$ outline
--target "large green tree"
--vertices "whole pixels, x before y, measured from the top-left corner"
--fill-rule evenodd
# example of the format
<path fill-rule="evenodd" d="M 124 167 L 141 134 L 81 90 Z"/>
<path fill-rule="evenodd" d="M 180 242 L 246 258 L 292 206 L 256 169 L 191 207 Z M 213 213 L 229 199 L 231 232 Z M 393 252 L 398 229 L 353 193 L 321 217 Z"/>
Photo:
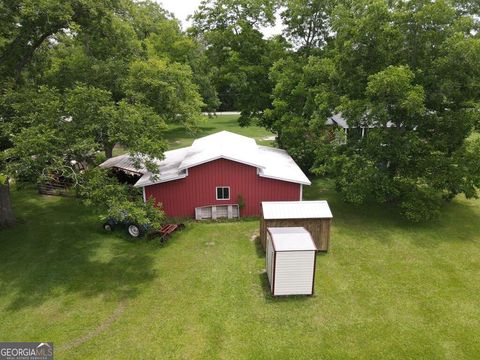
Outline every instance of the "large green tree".
<path fill-rule="evenodd" d="M 71 178 L 74 184 L 79 184 L 79 168 L 71 165 L 81 162 L 91 167 L 96 154 L 102 151 L 107 158 L 112 156 L 113 147 L 118 143 L 125 145 L 137 160 L 138 165 L 145 165 L 153 171 L 157 170 L 153 158 L 161 158 L 166 145 L 162 140 L 166 122 L 177 122 L 193 129 L 203 107 L 202 92 L 209 108 L 216 107 L 216 94 L 211 85 L 205 54 L 201 45 L 181 32 L 178 22 L 154 2 L 112 1 L 93 2 L 48 0 L 40 2 L 2 2 L 0 53 L 2 60 L 0 68 L 3 78 L 0 96 L 1 145 L 3 150 L 1 160 L 1 225 L 8 225 L 13 219 L 9 198 L 8 178 L 14 178 L 18 181 L 35 182 L 51 175 Z"/>
<path fill-rule="evenodd" d="M 264 109 L 269 107 L 272 84 L 268 76 L 269 69 L 275 61 L 283 57 L 286 52 L 287 43 L 280 36 L 265 40 L 260 28 L 264 26 L 272 26 L 275 21 L 275 12 L 278 2 L 267 0 L 244 1 L 240 0 L 204 0 L 193 17 L 192 35 L 207 46 L 206 54 L 211 65 L 215 72 L 213 80 L 221 102 L 220 110 L 237 110 L 241 111 L 240 123 L 246 125 L 253 119 L 260 118 Z"/>
<path fill-rule="evenodd" d="M 334 2 L 326 0 L 284 0 L 284 6 L 281 15 L 284 27 L 284 35 L 298 48 L 300 53 L 304 52 L 308 54 L 313 51 L 322 48 L 327 42 L 327 40 L 330 36 L 330 16 L 331 10 L 334 6 Z"/>
<path fill-rule="evenodd" d="M 471 2 L 435 1 L 422 0 L 403 2 L 390 2 L 379 0 L 362 0 L 353 2 L 341 1 L 332 7 L 325 22 L 330 24 L 330 38 L 306 61 L 303 53 L 298 53 L 291 59 L 278 62 L 272 69 L 270 77 L 275 81 L 273 108 L 267 112 L 265 125 L 279 133 L 279 142 L 289 150 L 306 169 L 322 174 L 329 174 L 336 179 L 337 188 L 347 201 L 358 204 L 368 201 L 396 204 L 405 217 L 415 221 L 426 220 L 436 215 L 443 200 L 462 194 L 468 197 L 476 196 L 480 185 L 478 146 L 470 137 L 479 116 L 480 50 L 478 32 L 478 12 Z M 326 118 L 340 111 L 351 127 L 368 127 L 367 136 L 352 138 L 343 146 L 332 140 L 332 130 L 325 125 Z M 311 17 L 306 17 L 305 27 Z"/>
<path fill-rule="evenodd" d="M 96 23 L 101 22 L 104 17 L 120 7 L 120 1 L 114 0 L 97 1 L 83 0 L 47 0 L 43 1 L 28 0 L 24 1 L 2 1 L 0 7 L 1 11 L 0 22 L 0 72 L 5 77 L 13 77 L 17 83 L 22 80 L 22 71 L 29 65 L 38 49 L 54 36 L 62 32 L 68 31 L 76 26 L 89 27 Z"/>

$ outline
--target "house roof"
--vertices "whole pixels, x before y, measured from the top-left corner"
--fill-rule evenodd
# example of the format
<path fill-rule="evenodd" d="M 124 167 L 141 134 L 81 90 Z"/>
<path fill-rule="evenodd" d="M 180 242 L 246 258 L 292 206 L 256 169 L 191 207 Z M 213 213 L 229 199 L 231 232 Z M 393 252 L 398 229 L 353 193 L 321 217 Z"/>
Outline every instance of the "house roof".
<path fill-rule="evenodd" d="M 349 129 L 350 127 L 340 111 L 340 113 L 335 114 L 326 120 L 326 125 L 335 125 L 340 127 L 344 129 Z M 369 124 L 371 125 L 363 126 L 352 126 L 352 128 L 375 128 L 380 126 L 373 124 Z M 394 126 L 394 124 L 390 121 L 389 120 L 385 126 L 389 128 Z"/>
<path fill-rule="evenodd" d="M 136 167 L 132 159 L 129 154 L 126 154 L 114 157 L 113 157 L 100 164 L 100 167 L 105 168 L 110 168 L 114 167 L 131 172 L 139 174 L 144 174 L 147 170 L 141 165 L 140 168 Z"/>
<path fill-rule="evenodd" d="M 256 167 L 259 176 L 274 179 L 302 184 L 311 185 L 310 181 L 286 151 L 278 149 L 257 145 L 254 139 L 226 131 L 223 131 L 197 139 L 193 142 L 192 146 L 165 152 L 163 160 L 156 160 L 159 167 L 159 174 L 153 174 L 145 169 L 135 170 L 144 174 L 134 186 L 141 187 L 188 177 L 188 169 L 199 165 L 219 159 L 225 159 Z M 113 167 L 124 168 L 130 171 L 134 166 L 128 154 L 109 159 L 99 166 L 106 168 Z"/>
<path fill-rule="evenodd" d="M 275 251 L 313 251 L 317 250 L 317 249 L 313 240 L 310 233 L 306 229 L 302 227 L 269 227 L 267 229 L 271 236 Z"/>
<path fill-rule="evenodd" d="M 317 201 L 291 201 L 269 202 L 262 202 L 262 211 L 264 219 L 302 219 L 325 218 L 333 218 L 332 214 L 327 201 L 323 200 Z"/>

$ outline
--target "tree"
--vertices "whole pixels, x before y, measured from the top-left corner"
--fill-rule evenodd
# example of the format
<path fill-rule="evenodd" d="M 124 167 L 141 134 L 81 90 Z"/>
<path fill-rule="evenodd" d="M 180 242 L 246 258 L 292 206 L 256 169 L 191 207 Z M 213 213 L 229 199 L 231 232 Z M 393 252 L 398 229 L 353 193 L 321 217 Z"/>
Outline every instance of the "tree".
<path fill-rule="evenodd" d="M 269 0 L 203 0 L 193 17 L 195 31 L 202 33 L 206 33 L 212 31 L 231 29 L 235 34 L 239 34 L 243 30 L 243 26 L 247 24 L 251 27 L 257 29 L 262 26 L 273 25 L 275 21 L 275 12 L 277 5 L 275 1 Z"/>
<path fill-rule="evenodd" d="M 145 166 L 153 172 L 157 171 L 156 158 L 162 158 L 165 147 L 163 136 L 166 121 L 182 123 L 190 128 L 194 127 L 203 104 L 195 80 L 201 82 L 203 90 L 208 94 L 209 106 L 215 106 L 215 92 L 209 90 L 209 75 L 202 64 L 205 58 L 200 45 L 181 32 L 178 22 L 154 2 L 108 1 L 102 2 L 49 0 L 43 2 L 1 3 L 6 15 L 1 17 L 2 27 L 0 34 L 0 56 L 3 60 L 0 69 L 6 80 L 1 84 L 0 109 L 2 158 L 0 163 L 2 180 L 14 177 L 17 182 L 36 182 L 52 175 L 67 177 L 76 185 L 80 185 L 78 168 L 71 165 L 80 162 L 95 166 L 94 159 L 99 151 L 111 158 L 114 145 L 120 143 L 128 147 L 137 164 Z M 0 191 L 9 196 L 9 187 L 2 182 Z M 199 71 L 197 78 L 192 72 L 190 63 Z M 2 219 L 8 219 L 12 213 L 10 208 L 7 215 L 2 213 Z M 3 204 L 9 204 L 2 199 L 2 211 L 7 211 Z M 150 78 L 140 75 L 145 70 Z"/>
<path fill-rule="evenodd" d="M 310 57 L 306 58 L 302 56 L 293 56 L 276 62 L 270 72 L 270 79 L 274 82 L 272 109 L 265 109 L 265 115 L 262 120 L 262 125 L 277 134 L 277 141 L 280 147 L 287 149 L 297 162 L 304 170 L 309 171 L 315 161 L 315 155 L 316 149 L 328 140 L 328 134 L 325 124 L 325 119 L 330 115 L 331 108 L 338 103 L 338 98 L 328 84 L 336 82 L 338 77 L 336 73 L 333 61 L 327 58 Z"/>
<path fill-rule="evenodd" d="M 241 110 L 240 124 L 247 125 L 252 121 L 262 117 L 263 110 L 271 104 L 270 96 L 272 89 L 272 84 L 268 76 L 268 71 L 275 61 L 284 55 L 287 44 L 283 39 L 278 37 L 266 40 L 258 29 L 262 26 L 274 24 L 275 19 L 274 15 L 277 4 L 273 1 L 265 0 L 252 1 L 230 0 L 209 0 L 203 2 L 193 17 L 193 26 L 190 31 L 200 42 L 204 42 L 207 47 L 206 53 L 211 67 L 215 69 L 213 82 L 217 90 L 221 104 L 220 110 Z"/>
<path fill-rule="evenodd" d="M 192 69 L 191 81 L 196 84 L 209 110 L 214 111 L 219 104 L 211 79 L 210 69 L 205 66 L 206 57 L 202 46 L 181 31 L 180 24 L 156 3 L 147 2 L 125 2 L 122 11 L 111 14 L 100 22 L 87 27 L 76 27 L 74 32 L 58 35 L 58 44 L 51 50 L 51 61 L 45 65 L 41 82 L 62 89 L 70 88 L 79 82 L 110 91 L 114 100 L 118 102 L 126 97 L 124 83 L 129 74 L 132 63 L 157 59 L 164 60 L 176 66 L 181 64 Z"/>
<path fill-rule="evenodd" d="M 286 0 L 284 9 L 281 14 L 284 26 L 284 33 L 291 42 L 303 52 L 309 52 L 313 50 L 322 48 L 327 42 L 330 30 L 330 13 L 332 9 L 332 1 L 318 0 Z"/>
<path fill-rule="evenodd" d="M 158 59 L 151 59 L 147 61 L 137 61 L 132 63 L 130 68 L 129 75 L 124 84 L 127 93 L 132 101 L 147 104 L 170 123 L 180 122 L 189 128 L 193 128 L 197 124 L 203 102 L 198 92 L 198 87 L 193 83 L 191 70 L 189 66 Z"/>
<path fill-rule="evenodd" d="M 144 203 L 141 197 L 141 190 L 124 184 L 120 184 L 116 178 L 103 169 L 96 168 L 84 174 L 81 179 L 80 194 L 86 204 L 94 209 L 97 213 L 106 214 L 108 218 L 121 222 L 131 222 L 136 224 L 149 226 L 154 229 L 160 228 L 164 218 L 164 214 L 156 208 L 153 199 Z"/>
<path fill-rule="evenodd" d="M 33 1 L 8 1 L 2 3 L 2 12 L 1 29 L 0 56 L 0 71 L 3 76 L 12 76 L 18 84 L 21 80 L 21 74 L 24 69 L 31 61 L 36 51 L 52 36 L 69 28 L 74 24 L 88 26 L 94 22 L 99 21 L 114 9 L 119 7 L 116 0 L 108 1 L 85 1 L 71 0 L 65 1 L 50 0 L 41 2 Z"/>
<path fill-rule="evenodd" d="M 22 72 L 30 63 L 37 51 L 50 37 L 66 28 L 70 24 L 76 21 L 81 22 L 85 15 L 90 10 L 84 1 L 84 8 L 80 11 L 80 4 L 75 1 L 60 1 L 52 0 L 39 3 L 32 1 L 25 1 L 21 2 L 7 1 L 0 4 L 0 64 L 0 75 L 3 81 L 0 85 L 0 97 L 14 84 L 19 85 L 22 81 Z M 6 119 L 9 114 L 1 113 L 0 118 L 2 125 L 0 132 L 1 138 L 0 142 L 2 154 L 0 164 L 0 196 L 1 200 L 0 215 L 0 226 L 7 226 L 12 225 L 15 219 L 11 205 L 10 196 L 9 175 L 5 170 L 8 164 L 4 151 L 10 148 L 12 144 L 8 130 L 11 126 L 10 121 Z M 98 10 L 105 4 L 95 4 Z M 0 103 L 3 107 L 5 99 L 1 98 Z"/>
<path fill-rule="evenodd" d="M 10 185 L 8 177 L 2 177 L 0 180 L 0 228 L 12 226 L 16 223 L 16 219 L 13 210 L 10 197 Z"/>
<path fill-rule="evenodd" d="M 473 151 L 479 147 L 469 136 L 478 120 L 480 98 L 476 90 L 480 77 L 478 20 L 465 8 L 446 1 L 429 1 L 389 2 L 373 0 L 351 2 L 338 2 L 325 22 L 331 25 L 331 38 L 307 61 L 298 61 L 304 55 L 300 52 L 288 62 L 280 61 L 273 67 L 270 76 L 274 80 L 273 109 L 269 110 L 265 125 L 274 130 L 279 129 L 280 142 L 298 159 L 304 168 L 320 174 L 329 174 L 335 178 L 337 189 L 346 201 L 357 204 L 372 201 L 397 205 L 404 216 L 413 221 L 427 220 L 436 216 L 443 200 L 448 200 L 461 193 L 469 197 L 477 196 L 480 183 L 478 156 Z M 325 126 L 327 116 L 340 111 L 350 125 L 369 128 L 366 137 L 351 138 L 345 146 L 327 140 L 329 131 Z M 290 140 L 294 133 L 297 141 Z"/>

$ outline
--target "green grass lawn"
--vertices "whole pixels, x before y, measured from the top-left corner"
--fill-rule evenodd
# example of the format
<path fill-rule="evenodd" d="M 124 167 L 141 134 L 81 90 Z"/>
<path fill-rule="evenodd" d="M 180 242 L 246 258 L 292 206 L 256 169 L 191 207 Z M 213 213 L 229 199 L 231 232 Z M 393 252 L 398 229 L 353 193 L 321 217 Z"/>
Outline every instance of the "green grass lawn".
<path fill-rule="evenodd" d="M 191 145 L 196 138 L 202 137 L 219 131 L 226 130 L 256 139 L 258 145 L 263 145 L 272 146 L 274 142 L 272 138 L 276 135 L 258 126 L 239 127 L 238 122 L 238 115 L 219 115 L 214 117 L 203 116 L 202 121 L 198 127 L 198 131 L 194 133 L 188 132 L 185 128 L 178 125 L 169 125 L 165 133 L 165 138 L 167 141 L 169 149 L 174 149 Z M 114 150 L 114 156 L 120 155 L 126 152 L 125 148 L 119 145 L 117 145 Z"/>
<path fill-rule="evenodd" d="M 205 136 L 219 131 L 226 130 L 256 139 L 258 144 L 263 145 L 268 145 L 272 143 L 272 141 L 266 139 L 273 137 L 274 134 L 258 126 L 241 127 L 238 123 L 238 115 L 220 115 L 212 117 L 203 116 L 203 120 L 199 125 L 198 133 L 190 133 L 180 126 L 176 125 L 170 125 L 166 131 L 165 136 L 168 142 L 170 149 L 174 149 L 191 145 L 193 141 L 197 138 Z"/>
<path fill-rule="evenodd" d="M 446 206 L 439 221 L 425 225 L 413 226 L 400 220 L 394 212 L 378 207 L 353 208 L 339 201 L 329 182 L 317 180 L 304 192 L 307 198 L 327 198 L 335 215 L 330 253 L 318 255 L 314 297 L 271 298 L 264 270 L 264 257 L 251 235 L 258 229 L 258 222 L 253 220 L 228 223 L 191 223 L 184 232 L 174 235 L 164 247 L 154 242 L 130 241 L 122 232 L 104 233 L 96 216 L 74 199 L 41 196 L 29 190 L 13 191 L 13 200 L 19 223 L 14 229 L 0 230 L 0 338 L 4 341 L 54 341 L 56 348 L 56 359 L 401 359 L 477 359 L 480 349 L 480 201 L 457 200 Z"/>

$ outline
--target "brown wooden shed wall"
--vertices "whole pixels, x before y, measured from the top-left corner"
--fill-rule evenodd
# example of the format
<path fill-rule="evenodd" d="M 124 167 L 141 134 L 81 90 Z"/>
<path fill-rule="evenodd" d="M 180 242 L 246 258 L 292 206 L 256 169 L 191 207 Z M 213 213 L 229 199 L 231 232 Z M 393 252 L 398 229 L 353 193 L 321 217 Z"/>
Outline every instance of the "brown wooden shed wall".
<path fill-rule="evenodd" d="M 260 222 L 260 238 L 264 251 L 266 248 L 267 227 L 303 227 L 309 231 L 319 251 L 328 251 L 330 238 L 331 219 L 320 219 L 316 218 L 312 219 L 271 219 L 265 220 L 262 212 Z"/>

